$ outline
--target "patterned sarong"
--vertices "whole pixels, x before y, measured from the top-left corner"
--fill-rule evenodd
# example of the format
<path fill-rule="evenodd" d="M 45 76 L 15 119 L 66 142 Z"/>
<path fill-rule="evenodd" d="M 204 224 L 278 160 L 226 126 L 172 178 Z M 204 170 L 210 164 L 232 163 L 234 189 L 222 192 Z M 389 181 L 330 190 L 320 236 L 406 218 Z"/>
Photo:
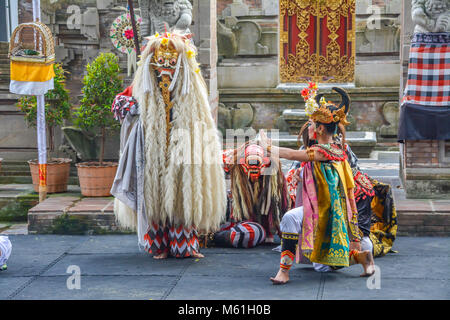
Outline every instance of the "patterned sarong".
<path fill-rule="evenodd" d="M 448 107 L 450 104 L 450 50 L 449 46 L 450 40 L 450 33 L 444 33 L 422 34 L 414 34 L 411 44 L 408 72 L 408 78 L 402 102 L 402 104 L 406 103 L 419 104 L 425 106 L 443 106 Z"/>
<path fill-rule="evenodd" d="M 176 227 L 171 225 L 163 226 L 155 223 L 151 223 L 148 231 L 144 238 L 145 244 L 145 248 L 150 254 L 157 255 L 167 252 L 172 256 L 179 258 L 190 257 L 194 252 L 199 252 L 199 244 L 197 232 L 195 228 L 188 228 L 181 226 Z"/>
<path fill-rule="evenodd" d="M 315 174 L 319 169 L 322 174 L 316 174 L 317 179 L 316 181 L 321 190 L 318 194 L 319 212 L 319 219 L 314 246 L 314 250 L 311 255 L 310 260 L 316 262 L 328 265 L 339 266 L 349 266 L 349 240 L 346 219 L 347 214 L 346 209 L 346 197 L 339 180 L 339 174 L 330 163 L 315 164 Z"/>
<path fill-rule="evenodd" d="M 399 141 L 408 140 L 446 140 L 450 139 L 450 130 L 447 129 L 450 123 L 450 33 L 416 33 L 413 38 L 411 44 L 407 83 L 405 87 L 404 96 L 401 104 L 398 137 Z"/>
<path fill-rule="evenodd" d="M 349 242 L 361 237 L 357 222 L 357 211 L 353 193 L 354 184 L 350 167 L 346 161 L 330 163 L 316 162 L 307 164 L 304 168 L 302 198 L 302 202 L 304 213 L 302 231 L 301 245 L 299 249 L 300 253 L 313 262 L 335 266 L 349 266 Z M 300 255 L 296 260 L 302 262 Z"/>

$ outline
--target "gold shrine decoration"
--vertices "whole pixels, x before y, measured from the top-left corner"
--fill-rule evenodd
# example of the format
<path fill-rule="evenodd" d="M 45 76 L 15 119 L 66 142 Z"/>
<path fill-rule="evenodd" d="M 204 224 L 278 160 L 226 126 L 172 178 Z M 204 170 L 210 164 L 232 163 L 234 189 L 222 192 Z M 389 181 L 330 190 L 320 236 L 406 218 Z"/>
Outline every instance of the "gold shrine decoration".
<path fill-rule="evenodd" d="M 311 81 L 322 83 L 345 83 L 354 81 L 355 55 L 355 0 L 280 0 L 280 59 L 279 63 L 280 79 L 281 83 L 305 83 Z"/>

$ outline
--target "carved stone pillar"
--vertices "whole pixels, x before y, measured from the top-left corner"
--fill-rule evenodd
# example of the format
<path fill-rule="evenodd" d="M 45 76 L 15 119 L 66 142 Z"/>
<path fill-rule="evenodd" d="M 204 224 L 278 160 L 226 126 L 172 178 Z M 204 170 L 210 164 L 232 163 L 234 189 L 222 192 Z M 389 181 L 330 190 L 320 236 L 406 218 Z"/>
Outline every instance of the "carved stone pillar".
<path fill-rule="evenodd" d="M 400 100 L 403 96 L 403 91 L 406 84 L 408 68 L 409 58 L 409 53 L 411 42 L 411 37 L 413 33 L 414 25 L 412 21 L 411 12 L 411 1 L 402 1 L 402 16 L 400 42 L 400 49 L 401 69 L 400 76 L 401 74 L 400 85 Z"/>
<path fill-rule="evenodd" d="M 218 103 L 217 68 L 217 36 L 216 25 L 217 21 L 216 4 L 216 0 L 193 0 L 193 10 L 194 22 L 192 29 L 195 37 L 194 41 L 198 49 L 198 60 L 201 65 L 202 72 L 209 90 L 209 100 L 213 117 L 217 122 Z"/>
<path fill-rule="evenodd" d="M 400 144 L 400 175 L 408 198 L 445 198 L 448 194 L 450 182 L 450 169 L 449 135 L 450 129 L 443 129 L 450 116 L 450 109 L 447 104 L 437 99 L 428 102 L 425 97 L 429 96 L 429 92 L 437 92 L 444 95 L 442 99 L 448 99 L 447 89 L 434 75 L 439 74 L 448 74 L 448 69 L 440 65 L 436 57 L 444 50 L 448 50 L 448 41 L 445 46 L 435 39 L 440 35 L 448 40 L 449 24 L 445 23 L 449 18 L 450 11 L 447 2 L 440 0 L 428 1 L 408 0 L 403 2 L 401 36 L 401 50 L 400 54 L 402 65 L 400 85 L 400 100 L 402 104 L 400 108 L 399 138 L 405 142 Z M 425 45 L 427 49 L 427 67 L 412 63 L 412 68 L 408 62 L 422 59 Z M 422 74 L 428 74 L 432 75 L 427 79 L 427 83 L 422 83 Z M 430 127 L 436 129 L 438 136 L 426 130 Z M 413 122 L 408 114 L 416 112 L 414 118 L 419 120 Z M 418 35 L 428 38 L 425 44 Z M 416 111 L 415 106 L 420 106 L 421 112 Z M 439 113 L 430 119 L 430 118 L 439 109 Z M 412 33 L 416 34 L 411 43 Z M 414 130 L 419 133 L 415 135 L 411 134 Z M 433 49 L 439 45 L 439 50 Z M 434 67 L 431 73 L 430 66 Z M 415 78 L 419 80 L 415 84 Z M 414 96 L 410 93 L 414 91 Z M 426 126 L 421 126 L 422 122 Z"/>

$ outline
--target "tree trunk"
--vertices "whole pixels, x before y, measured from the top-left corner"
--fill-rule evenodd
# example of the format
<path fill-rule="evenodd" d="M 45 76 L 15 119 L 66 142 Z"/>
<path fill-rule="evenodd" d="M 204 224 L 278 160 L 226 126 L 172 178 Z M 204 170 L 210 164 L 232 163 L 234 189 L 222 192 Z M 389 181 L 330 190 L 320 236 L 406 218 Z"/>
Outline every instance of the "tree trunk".
<path fill-rule="evenodd" d="M 103 128 L 101 130 L 101 143 L 100 156 L 100 160 L 99 158 L 100 165 L 103 165 L 104 157 L 104 150 L 105 140 L 106 130 L 107 129 Z"/>

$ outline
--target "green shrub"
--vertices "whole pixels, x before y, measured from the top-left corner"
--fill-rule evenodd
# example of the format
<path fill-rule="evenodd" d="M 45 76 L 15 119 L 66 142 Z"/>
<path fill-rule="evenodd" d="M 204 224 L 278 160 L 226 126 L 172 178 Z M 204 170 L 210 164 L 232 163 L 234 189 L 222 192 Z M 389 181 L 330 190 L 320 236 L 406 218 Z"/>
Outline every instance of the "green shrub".
<path fill-rule="evenodd" d="M 101 53 L 93 62 L 87 65 L 87 73 L 84 78 L 82 91 L 83 97 L 81 101 L 80 106 L 75 112 L 75 123 L 79 128 L 89 130 L 100 129 L 101 141 L 100 159 L 99 160 L 100 164 L 103 164 L 105 137 L 108 130 L 117 129 L 120 125 L 114 118 L 111 110 L 111 106 L 116 95 L 122 91 L 123 85 L 123 81 L 120 75 L 121 70 L 118 63 L 118 57 L 111 53 Z"/>

